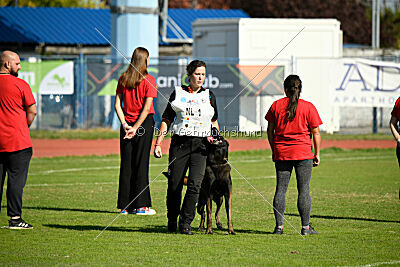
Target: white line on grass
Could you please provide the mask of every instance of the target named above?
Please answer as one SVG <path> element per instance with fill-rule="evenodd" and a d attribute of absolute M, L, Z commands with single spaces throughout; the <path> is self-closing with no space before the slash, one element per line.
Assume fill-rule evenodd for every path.
<path fill-rule="evenodd" d="M 119 184 L 116 182 L 95 182 L 91 183 L 65 183 L 49 184 L 45 183 L 41 184 L 28 184 L 24 187 L 43 187 L 60 186 L 69 186 L 86 185 L 104 185 Z"/>
<path fill-rule="evenodd" d="M 330 158 L 327 160 L 332 161 L 341 161 L 358 160 L 367 160 L 384 159 L 391 159 L 395 157 L 391 156 L 363 156 L 361 157 L 356 157 L 338 158 Z"/>
<path fill-rule="evenodd" d="M 364 265 L 359 266 L 361 267 L 370 267 L 374 266 L 387 265 L 400 264 L 400 261 L 392 261 L 388 262 L 380 262 Z"/>
<path fill-rule="evenodd" d="M 59 170 L 55 169 L 45 171 L 37 172 L 30 172 L 29 175 L 44 175 L 56 173 L 71 172 L 77 172 L 84 171 L 97 170 L 114 169 L 118 169 L 121 167 L 119 166 L 104 166 L 102 167 L 92 167 L 80 168 L 58 169 Z M 394 157 L 392 156 L 362 156 L 358 157 L 354 157 L 334 158 L 323 158 L 323 161 L 343 161 L 360 160 L 364 160 L 387 159 L 391 159 Z M 262 159 L 242 160 L 232 161 L 230 162 L 237 163 L 254 163 L 259 162 L 268 161 L 268 159 Z M 165 164 L 150 164 L 150 167 L 161 167 L 167 165 Z"/>
<path fill-rule="evenodd" d="M 118 182 L 94 182 L 92 183 L 52 183 L 32 184 L 26 184 L 25 188 L 26 187 L 43 187 L 62 186 L 68 186 L 87 185 L 109 185 L 118 184 Z M 250 177 L 252 176 L 246 178 L 250 179 L 248 180 L 263 179 L 272 179 L 277 177 L 275 176 L 258 176 Z M 238 177 L 232 177 L 232 180 L 242 180 L 242 178 Z M 168 182 L 165 180 L 159 180 L 155 182 Z M 7 188 L 6 184 L 5 187 L 6 188 Z"/>

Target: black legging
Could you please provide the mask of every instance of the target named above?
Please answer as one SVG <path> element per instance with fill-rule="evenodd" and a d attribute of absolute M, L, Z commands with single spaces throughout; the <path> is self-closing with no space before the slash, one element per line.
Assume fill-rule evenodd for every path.
<path fill-rule="evenodd" d="M 285 161 L 276 161 L 275 164 L 277 180 L 276 190 L 273 203 L 276 222 L 276 226 L 283 226 L 283 216 L 286 206 L 286 193 L 289 183 L 293 167 L 295 168 L 297 182 L 298 196 L 297 206 L 301 217 L 302 226 L 308 226 L 309 224 L 311 207 L 311 199 L 310 195 L 309 188 L 311 177 L 313 161 L 311 160 L 289 160 Z"/>

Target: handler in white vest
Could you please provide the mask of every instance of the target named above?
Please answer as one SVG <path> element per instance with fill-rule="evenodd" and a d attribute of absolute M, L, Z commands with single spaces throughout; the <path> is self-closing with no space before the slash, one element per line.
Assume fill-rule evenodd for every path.
<path fill-rule="evenodd" d="M 169 153 L 169 173 L 167 195 L 167 206 L 168 228 L 168 232 L 176 232 L 177 228 L 177 219 L 179 215 L 179 229 L 181 234 L 193 235 L 190 225 L 194 218 L 201 185 L 204 176 L 207 156 L 206 149 L 207 136 L 211 136 L 211 125 L 219 129 L 217 120 L 218 115 L 215 96 L 211 91 L 202 87 L 206 76 L 206 65 L 203 61 L 195 60 L 186 67 L 190 85 L 188 86 L 176 87 L 174 92 L 170 96 L 169 102 L 163 114 L 160 129 L 160 133 L 155 143 L 154 155 L 158 158 L 162 156 L 161 143 L 171 124 L 173 123 L 171 143 Z M 184 177 L 189 167 L 189 174 L 186 193 L 181 208 L 181 197 Z"/>

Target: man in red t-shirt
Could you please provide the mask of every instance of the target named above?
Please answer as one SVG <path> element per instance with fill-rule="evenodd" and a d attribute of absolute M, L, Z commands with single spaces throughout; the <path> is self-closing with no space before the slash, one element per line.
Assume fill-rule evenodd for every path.
<path fill-rule="evenodd" d="M 36 115 L 36 103 L 29 85 L 21 79 L 17 78 L 19 69 L 21 69 L 19 56 L 15 53 L 10 51 L 3 51 L 0 60 L 0 162 L 0 202 L 1 202 L 6 174 L 8 174 L 7 189 L 7 215 L 10 216 L 9 225 L 9 229 L 31 229 L 34 227 L 26 222 L 21 218 L 22 210 L 22 199 L 23 189 L 26 183 L 30 160 L 32 156 L 32 144 L 29 133 L 29 127 L 32 123 Z"/>

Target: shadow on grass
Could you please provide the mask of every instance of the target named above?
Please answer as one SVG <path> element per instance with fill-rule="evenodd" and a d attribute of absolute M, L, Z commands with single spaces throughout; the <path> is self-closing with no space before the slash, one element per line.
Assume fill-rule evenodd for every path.
<path fill-rule="evenodd" d="M 106 229 L 106 231 L 128 232 L 134 232 L 155 233 L 167 233 L 167 226 L 153 225 L 148 225 L 150 226 L 143 227 L 139 227 L 131 228 L 127 227 L 111 226 Z M 50 224 L 45 224 L 42 226 L 53 228 L 72 230 L 81 231 L 92 231 L 94 230 L 101 231 L 106 227 L 102 225 L 72 225 Z"/>
<path fill-rule="evenodd" d="M 153 233 L 157 233 L 176 234 L 174 233 L 168 233 L 167 226 L 161 225 L 148 225 L 141 227 L 137 227 L 131 228 L 127 227 L 111 226 L 106 229 L 106 231 L 125 232 L 130 232 Z M 53 228 L 70 230 L 81 231 L 102 231 L 106 226 L 92 225 L 72 225 L 50 224 L 45 224 L 42 226 Z M 248 229 L 235 229 L 235 233 L 254 234 L 272 234 L 272 232 L 268 232 L 256 230 Z M 199 231 L 193 228 L 193 232 L 196 234 L 205 234 L 205 231 Z M 215 230 L 214 228 L 214 233 L 226 233 L 227 235 L 227 230 Z"/>
<path fill-rule="evenodd" d="M 109 211 L 101 210 L 85 209 L 71 208 L 67 208 L 49 207 L 29 207 L 24 206 L 23 209 L 27 209 L 42 210 L 62 211 L 74 211 L 79 212 L 98 213 L 112 213 L 117 214 L 118 212 Z"/>
<path fill-rule="evenodd" d="M 349 217 L 336 216 L 320 215 L 312 215 L 309 217 L 314 218 L 328 219 L 341 220 L 349 220 L 364 221 L 375 222 L 394 223 L 400 223 L 400 221 L 392 220 L 374 219 L 367 218 Z M 286 213 L 283 215 L 300 217 L 300 215 L 298 214 Z"/>

